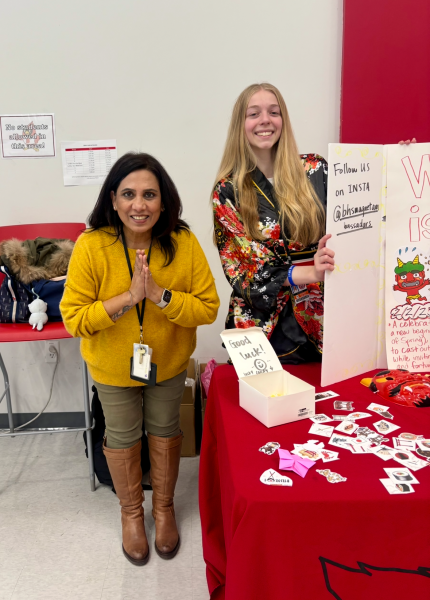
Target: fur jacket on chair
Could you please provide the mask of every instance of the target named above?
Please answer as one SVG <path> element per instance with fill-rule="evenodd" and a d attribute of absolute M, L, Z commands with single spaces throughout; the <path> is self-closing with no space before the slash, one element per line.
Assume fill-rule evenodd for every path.
<path fill-rule="evenodd" d="M 18 280 L 27 285 L 36 280 L 45 279 L 50 279 L 66 275 L 70 258 L 74 247 L 74 242 L 66 239 L 61 240 L 44 238 L 39 237 L 34 240 L 30 240 L 22 241 L 15 239 L 6 240 L 0 243 L 0 266 L 6 266 L 11 274 Z"/>

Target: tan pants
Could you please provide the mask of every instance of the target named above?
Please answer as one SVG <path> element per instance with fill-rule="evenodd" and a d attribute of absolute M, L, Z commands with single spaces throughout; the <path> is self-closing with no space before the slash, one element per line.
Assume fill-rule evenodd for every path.
<path fill-rule="evenodd" d="M 180 434 L 179 417 L 180 405 L 184 389 L 187 372 L 186 370 L 176 376 L 153 386 L 121 387 L 106 385 L 94 382 L 102 405 L 106 424 L 106 444 L 109 449 L 121 449 L 130 448 L 142 438 L 142 425 L 144 421 L 146 431 L 155 436 L 169 438 Z"/>

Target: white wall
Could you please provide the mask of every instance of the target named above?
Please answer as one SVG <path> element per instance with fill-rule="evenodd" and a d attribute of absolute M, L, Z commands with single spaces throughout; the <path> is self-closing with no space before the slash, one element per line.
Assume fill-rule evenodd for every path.
<path fill-rule="evenodd" d="M 125 0 L 118 2 L 79 0 L 69 3 L 42 0 L 36 1 L 5 2 L 2 9 L 0 114 L 55 112 L 57 148 L 61 140 L 117 139 L 119 155 L 133 149 L 152 153 L 162 162 L 178 186 L 184 206 L 184 215 L 202 244 L 212 268 L 222 302 L 217 322 L 199 330 L 196 357 L 226 359 L 218 336 L 224 324 L 230 290 L 221 269 L 217 252 L 211 243 L 212 221 L 209 196 L 222 152 L 232 108 L 237 95 L 250 83 L 267 80 L 280 88 L 286 100 L 301 152 L 327 153 L 327 143 L 338 141 L 342 26 L 342 0 L 308 0 L 305 4 L 292 0 Z M 53 159 L 22 160 L 0 160 L 0 224 L 85 220 L 93 206 L 99 190 L 98 186 L 63 187 L 61 157 Z M 52 366 L 42 362 L 39 344 L 2 346 L 3 355 L 10 372 L 15 408 L 22 412 L 34 412 L 44 405 Z M 81 389 L 77 340 L 67 340 L 60 343 L 61 362 L 50 411 L 81 410 Z M 30 376 L 36 375 L 37 387 L 30 383 Z"/>

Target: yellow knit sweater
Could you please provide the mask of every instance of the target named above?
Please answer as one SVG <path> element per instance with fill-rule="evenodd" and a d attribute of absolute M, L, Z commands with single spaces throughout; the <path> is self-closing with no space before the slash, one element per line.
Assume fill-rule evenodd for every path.
<path fill-rule="evenodd" d="M 130 358 L 133 352 L 133 343 L 139 343 L 139 324 L 135 306 L 114 323 L 106 312 L 102 302 L 129 290 L 131 280 L 122 243 L 107 232 L 114 233 L 112 228 L 81 234 L 77 241 L 70 261 L 65 290 L 60 306 L 66 330 L 75 337 L 81 337 L 81 352 L 95 381 L 103 384 L 122 387 L 143 385 L 130 378 Z M 147 298 L 143 322 L 144 342 L 153 349 L 152 361 L 157 365 L 157 381 L 164 381 L 177 375 L 185 369 L 196 344 L 196 326 L 212 323 L 216 318 L 219 302 L 214 280 L 205 256 L 194 234 L 183 231 L 172 235 L 177 243 L 177 251 L 174 259 L 170 265 L 163 267 L 165 259 L 158 244 L 153 242 L 150 260 L 150 268 L 154 280 L 159 286 L 172 291 L 172 300 L 163 310 Z M 135 262 L 136 250 L 129 249 L 131 265 Z"/>

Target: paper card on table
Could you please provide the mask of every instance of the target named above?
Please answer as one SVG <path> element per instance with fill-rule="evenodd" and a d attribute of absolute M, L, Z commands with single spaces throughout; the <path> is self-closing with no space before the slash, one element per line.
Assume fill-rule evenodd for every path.
<path fill-rule="evenodd" d="M 371 442 L 373 444 L 378 446 L 384 444 L 384 443 L 389 441 L 389 438 L 387 438 L 380 434 L 374 433 L 372 433 L 367 436 L 367 440 Z"/>
<path fill-rule="evenodd" d="M 294 449 L 291 453 L 304 458 L 314 461 L 316 461 L 322 458 L 321 451 L 318 447 L 308 445 L 308 447 L 303 446 Z"/>
<path fill-rule="evenodd" d="M 346 421 L 346 420 L 350 421 L 354 421 L 354 420 L 349 414 L 347 415 L 333 415 L 332 418 L 333 421 Z"/>
<path fill-rule="evenodd" d="M 386 489 L 390 494 L 405 494 L 412 493 L 415 491 L 412 486 L 406 483 L 395 483 L 390 479 L 379 479 Z"/>
<path fill-rule="evenodd" d="M 323 449 L 321 452 L 322 456 L 322 460 L 324 463 L 329 462 L 336 461 L 334 460 L 339 460 L 338 455 L 340 453 L 331 450 Z"/>
<path fill-rule="evenodd" d="M 403 483 L 403 482 L 411 484 L 418 484 L 419 482 L 414 476 L 409 469 L 405 468 L 384 468 L 384 471 L 387 473 L 388 477 L 396 483 Z"/>
<path fill-rule="evenodd" d="M 266 485 L 273 486 L 292 486 L 293 484 L 292 480 L 288 477 L 281 475 L 274 470 L 269 469 L 264 472 L 260 477 L 260 481 Z"/>
<path fill-rule="evenodd" d="M 279 447 L 280 449 L 280 444 L 277 442 L 268 442 L 263 446 L 259 448 L 259 451 L 266 454 L 267 455 L 272 455 Z"/>
<path fill-rule="evenodd" d="M 425 450 L 430 450 L 430 439 L 421 439 L 416 441 L 416 444 L 420 449 Z"/>
<path fill-rule="evenodd" d="M 380 421 L 373 423 L 373 425 L 377 431 L 381 434 L 388 434 L 398 429 L 400 429 L 400 427 L 384 420 L 380 420 Z"/>
<path fill-rule="evenodd" d="M 367 427 L 360 427 L 355 431 L 356 436 L 362 436 L 366 437 L 370 434 L 374 434 L 374 431 Z"/>
<path fill-rule="evenodd" d="M 335 483 L 347 481 L 347 478 L 344 477 L 337 473 L 333 472 L 328 469 L 325 469 L 321 470 L 316 470 L 316 472 L 322 475 L 331 483 Z"/>
<path fill-rule="evenodd" d="M 349 415 L 350 420 L 351 419 L 358 420 L 373 416 L 368 413 L 362 412 L 354 412 Z"/>
<path fill-rule="evenodd" d="M 428 462 L 430 462 L 430 450 L 424 450 L 418 447 L 415 451 L 417 455 Z"/>
<path fill-rule="evenodd" d="M 328 422 L 333 420 L 325 414 L 317 414 L 313 416 L 315 417 L 310 417 L 310 420 L 314 422 L 315 423 L 323 423 Z"/>
<path fill-rule="evenodd" d="M 428 467 L 430 463 L 417 457 L 411 452 L 407 450 L 395 450 L 393 455 L 393 459 L 397 462 L 401 464 L 405 467 L 410 469 L 414 471 L 420 470 L 421 468 Z"/>
<path fill-rule="evenodd" d="M 367 411 L 368 410 L 379 413 L 390 410 L 389 409 L 389 407 L 385 406 L 376 403 L 372 403 L 367 407 Z"/>
<path fill-rule="evenodd" d="M 334 428 L 331 426 L 326 425 L 317 423 L 313 423 L 308 433 L 312 433 L 318 435 L 326 437 L 331 437 Z"/>
<path fill-rule="evenodd" d="M 328 443 L 331 445 L 342 448 L 347 449 L 346 446 L 349 442 L 349 441 L 348 437 L 336 434 L 333 434 Z"/>
<path fill-rule="evenodd" d="M 337 397 L 340 395 L 332 391 L 326 391 L 324 392 L 320 392 L 315 394 L 315 400 L 316 402 L 329 399 L 330 398 Z"/>
<path fill-rule="evenodd" d="M 351 435 L 352 434 L 359 428 L 359 425 L 353 422 L 348 420 L 349 421 L 343 421 L 338 425 L 335 428 L 336 431 L 339 431 L 343 433 Z"/>
<path fill-rule="evenodd" d="M 399 438 L 394 438 L 393 436 L 392 440 L 393 446 L 396 449 L 403 449 L 407 450 L 414 451 L 416 446 L 416 441 L 414 440 L 406 440 Z"/>
<path fill-rule="evenodd" d="M 413 440 L 417 441 L 418 440 L 423 439 L 423 437 L 422 435 L 418 435 L 406 432 L 401 432 L 397 437 L 401 439 L 408 440 Z"/>
<path fill-rule="evenodd" d="M 394 449 L 384 445 L 379 445 L 381 446 L 375 446 L 370 448 L 370 452 L 374 454 L 380 458 L 385 461 L 391 460 L 393 458 L 395 450 Z"/>
<path fill-rule="evenodd" d="M 334 404 L 334 409 L 337 410 L 351 411 L 354 410 L 352 402 L 348 401 L 335 401 Z"/>
<path fill-rule="evenodd" d="M 384 411 L 378 414 L 384 418 L 384 419 L 388 419 L 393 420 L 394 416 L 389 412 L 388 411 Z"/>

